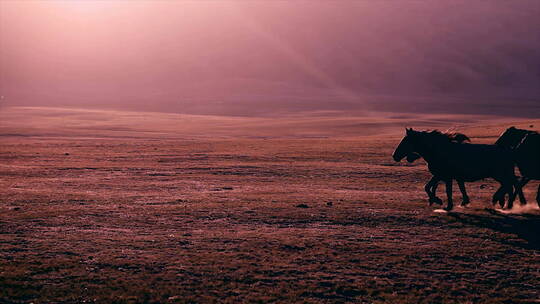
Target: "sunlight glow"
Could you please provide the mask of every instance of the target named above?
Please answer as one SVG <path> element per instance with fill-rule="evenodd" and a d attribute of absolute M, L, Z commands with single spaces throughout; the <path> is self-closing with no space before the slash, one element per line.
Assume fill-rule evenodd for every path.
<path fill-rule="evenodd" d="M 118 7 L 118 1 L 107 1 L 85 0 L 66 0 L 62 1 L 52 1 L 48 3 L 63 11 L 69 11 L 65 13 L 87 14 L 91 14 L 102 13 L 109 10 L 114 8 L 115 6 Z"/>

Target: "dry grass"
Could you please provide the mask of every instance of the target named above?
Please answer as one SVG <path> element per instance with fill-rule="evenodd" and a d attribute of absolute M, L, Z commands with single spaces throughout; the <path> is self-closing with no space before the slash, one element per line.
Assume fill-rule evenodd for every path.
<path fill-rule="evenodd" d="M 267 302 L 446 303 L 525 303 L 539 300 L 540 272 L 540 217 L 537 211 L 523 215 L 502 214 L 492 210 L 489 200 L 496 184 L 489 181 L 468 184 L 472 206 L 449 214 L 436 213 L 428 206 L 422 188 L 429 176 L 423 163 L 411 165 L 394 163 L 389 156 L 400 138 L 397 133 L 379 139 L 375 137 L 307 139 L 157 139 L 138 131 L 139 138 L 98 138 L 64 137 L 4 136 L 0 152 L 0 303 L 60 303 Z M 490 142 L 508 125 L 494 120 L 479 128 L 471 124 L 461 127 L 478 142 Z M 536 184 L 531 184 L 526 193 L 531 201 Z M 3 125 L 16 126 L 17 122 L 4 120 Z M 50 129 L 33 129 L 45 134 Z"/>

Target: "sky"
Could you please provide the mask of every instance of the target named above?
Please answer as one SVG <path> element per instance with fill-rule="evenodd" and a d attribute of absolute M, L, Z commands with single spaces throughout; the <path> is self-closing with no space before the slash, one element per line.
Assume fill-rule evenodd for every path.
<path fill-rule="evenodd" d="M 24 1 L 1 0 L 0 5 L 0 97 L 3 104 L 18 105 L 89 107 L 242 115 L 283 111 L 354 109 L 414 110 L 418 103 L 440 110 L 471 109 L 476 113 L 506 111 L 504 106 L 521 107 L 527 115 L 540 115 L 540 1 L 532 0 L 502 1 L 366 1 L 255 1 L 122 1 L 118 0 Z"/>

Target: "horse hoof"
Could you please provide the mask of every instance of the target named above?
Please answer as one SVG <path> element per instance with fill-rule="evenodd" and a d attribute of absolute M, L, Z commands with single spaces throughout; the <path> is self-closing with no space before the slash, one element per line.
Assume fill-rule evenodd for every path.
<path fill-rule="evenodd" d="M 470 204 L 470 201 L 469 200 L 465 200 L 461 202 L 461 206 L 464 207 Z"/>

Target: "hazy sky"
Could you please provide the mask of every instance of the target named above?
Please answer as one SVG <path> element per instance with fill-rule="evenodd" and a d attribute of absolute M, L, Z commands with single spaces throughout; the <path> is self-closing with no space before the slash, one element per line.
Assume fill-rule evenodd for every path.
<path fill-rule="evenodd" d="M 419 97 L 436 100 L 448 97 L 540 101 L 540 1 L 253 1 L 91 1 L 11 1 L 1 0 L 0 5 L 0 90 L 4 103 L 26 105 L 111 106 L 115 107 L 178 111 L 229 104 L 245 107 L 273 104 L 301 108 L 307 103 L 312 108 L 330 108 L 345 103 L 356 104 L 360 107 L 373 101 L 374 96 L 406 101 Z"/>

